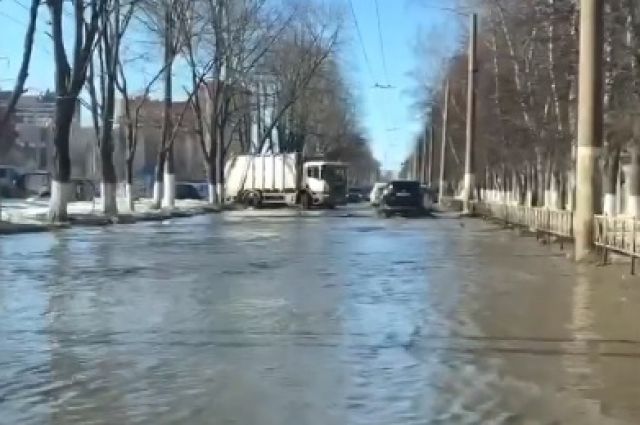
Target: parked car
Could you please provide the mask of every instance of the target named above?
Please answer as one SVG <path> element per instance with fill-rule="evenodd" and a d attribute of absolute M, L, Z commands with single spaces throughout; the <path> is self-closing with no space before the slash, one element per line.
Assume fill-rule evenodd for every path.
<path fill-rule="evenodd" d="M 382 195 L 385 188 L 387 187 L 388 183 L 382 182 L 378 182 L 377 181 L 371 190 L 369 197 L 369 201 L 371 205 L 375 207 L 379 206 Z"/>
<path fill-rule="evenodd" d="M 360 188 L 354 188 L 356 187 L 352 188 L 349 188 L 347 196 L 347 202 L 352 203 L 358 203 L 363 201 L 363 196 L 362 192 Z"/>
<path fill-rule="evenodd" d="M 370 202 L 370 195 L 372 190 L 372 186 L 366 186 L 361 188 L 362 200 L 365 202 Z"/>
<path fill-rule="evenodd" d="M 433 209 L 433 205 L 437 202 L 437 198 L 438 196 L 437 191 L 425 185 L 422 185 L 421 188 L 423 196 L 423 205 L 426 210 L 429 211 Z"/>
<path fill-rule="evenodd" d="M 204 181 L 189 181 L 187 182 L 195 187 L 199 194 L 201 199 L 207 199 L 209 194 L 209 186 L 208 182 Z"/>
<path fill-rule="evenodd" d="M 14 196 L 15 188 L 15 181 L 19 176 L 19 172 L 15 167 L 6 165 L 0 165 L 0 196 L 5 197 L 9 197 Z"/>
<path fill-rule="evenodd" d="M 193 183 L 186 182 L 182 183 L 177 183 L 176 186 L 175 198 L 179 200 L 188 200 L 186 199 L 195 200 L 199 200 L 203 199 L 197 187 Z"/>
<path fill-rule="evenodd" d="M 92 180 L 79 178 L 75 178 L 70 181 L 72 188 L 70 201 L 91 201 L 95 199 L 97 190 L 96 184 Z M 46 199 L 50 198 L 50 187 L 44 187 L 33 197 L 30 199 Z"/>
<path fill-rule="evenodd" d="M 419 181 L 397 180 L 389 183 L 383 193 L 378 209 L 380 214 L 386 217 L 396 214 L 407 216 L 416 216 L 425 213 L 424 202 L 424 196 Z"/>
<path fill-rule="evenodd" d="M 48 191 L 51 181 L 51 176 L 49 172 L 45 171 L 34 171 L 21 174 L 16 180 L 16 188 L 20 197 L 29 197 L 41 194 L 42 193 Z"/>

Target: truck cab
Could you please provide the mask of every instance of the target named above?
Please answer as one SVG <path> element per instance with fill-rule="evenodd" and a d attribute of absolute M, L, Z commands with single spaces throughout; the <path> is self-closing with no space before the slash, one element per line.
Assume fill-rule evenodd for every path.
<path fill-rule="evenodd" d="M 309 206 L 321 206 L 332 207 L 340 205 L 345 205 L 347 200 L 347 164 L 338 162 L 322 161 L 306 161 L 303 167 L 303 183 L 304 193 L 303 204 L 305 203 Z"/>

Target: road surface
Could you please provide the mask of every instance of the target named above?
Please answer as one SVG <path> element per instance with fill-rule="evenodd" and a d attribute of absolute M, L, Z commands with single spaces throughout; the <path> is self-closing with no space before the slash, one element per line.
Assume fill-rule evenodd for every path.
<path fill-rule="evenodd" d="M 243 425 L 422 424 L 633 424 L 640 418 L 640 281 L 622 277 L 620 268 L 576 268 L 561 252 L 479 221 L 385 219 L 335 216 L 291 217 L 264 212 L 260 215 L 240 213 L 95 229 L 90 228 L 0 238 L 0 424 L 239 424 Z"/>

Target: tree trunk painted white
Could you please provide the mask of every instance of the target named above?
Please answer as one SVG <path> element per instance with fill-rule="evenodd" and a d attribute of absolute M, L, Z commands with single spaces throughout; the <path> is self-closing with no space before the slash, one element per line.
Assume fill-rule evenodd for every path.
<path fill-rule="evenodd" d="M 224 185 L 218 182 L 216 184 L 217 202 L 220 206 L 224 204 L 224 195 L 225 197 L 224 190 Z"/>
<path fill-rule="evenodd" d="M 634 146 L 628 149 L 631 157 L 631 163 L 624 169 L 627 173 L 626 180 L 628 189 L 627 208 L 627 214 L 634 218 L 640 218 L 640 148 Z"/>
<path fill-rule="evenodd" d="M 163 191 L 163 186 L 162 182 L 156 180 L 155 182 L 154 180 L 153 193 L 153 200 L 154 208 L 159 209 L 161 204 Z"/>
<path fill-rule="evenodd" d="M 551 206 L 551 191 L 549 188 L 545 188 L 544 193 L 544 207 L 546 208 L 550 208 Z"/>
<path fill-rule="evenodd" d="M 562 209 L 561 189 L 560 187 L 561 185 L 559 179 L 555 173 L 552 173 L 550 177 L 549 202 L 550 200 L 549 208 L 553 210 L 558 210 Z"/>
<path fill-rule="evenodd" d="M 568 173 L 567 179 L 566 208 L 569 211 L 574 211 L 575 207 L 575 174 L 572 170 Z"/>
<path fill-rule="evenodd" d="M 109 183 L 101 182 L 101 186 L 102 210 L 103 214 L 108 215 L 117 215 L 117 199 L 116 195 L 117 185 L 116 183 Z"/>
<path fill-rule="evenodd" d="M 622 169 L 620 168 L 616 177 L 616 212 L 621 213 L 624 211 L 624 203 L 622 177 Z"/>
<path fill-rule="evenodd" d="M 603 211 L 604 215 L 609 216 L 615 216 L 616 214 L 616 195 L 612 193 L 606 193 L 604 196 L 603 207 Z"/>
<path fill-rule="evenodd" d="M 215 184 L 209 183 L 208 186 L 208 202 L 213 205 L 217 205 L 218 201 L 216 186 Z"/>
<path fill-rule="evenodd" d="M 175 208 L 175 174 L 164 173 L 164 185 L 163 183 L 164 188 L 163 207 L 166 208 Z"/>
<path fill-rule="evenodd" d="M 526 206 L 528 207 L 532 207 L 533 205 L 533 192 L 531 187 L 528 187 L 526 193 Z"/>
<path fill-rule="evenodd" d="M 636 195 L 630 195 L 627 200 L 627 213 L 630 217 L 635 218 L 640 218 L 640 196 Z"/>
<path fill-rule="evenodd" d="M 49 209 L 49 219 L 53 222 L 62 222 L 68 219 L 67 208 L 71 192 L 71 183 L 68 182 L 64 183 L 52 179 L 51 186 Z"/>
<path fill-rule="evenodd" d="M 126 183 L 125 186 L 125 193 L 126 203 L 128 208 L 131 213 L 135 210 L 134 203 L 133 187 L 131 183 Z"/>

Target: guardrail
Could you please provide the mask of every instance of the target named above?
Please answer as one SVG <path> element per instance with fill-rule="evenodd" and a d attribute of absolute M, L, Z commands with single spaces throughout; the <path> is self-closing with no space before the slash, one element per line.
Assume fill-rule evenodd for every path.
<path fill-rule="evenodd" d="M 599 215 L 594 216 L 594 230 L 593 234 L 594 240 L 594 245 L 601 248 L 602 252 L 602 260 L 603 264 L 607 264 L 607 258 L 610 251 L 629 256 L 631 259 L 631 274 L 635 274 L 635 262 L 636 258 L 640 257 L 640 245 L 638 242 L 640 224 L 640 220 L 632 218 L 614 217 Z"/>
<path fill-rule="evenodd" d="M 564 239 L 573 239 L 573 214 L 571 211 L 557 210 L 553 210 L 545 208 L 516 205 L 511 205 L 500 203 L 477 203 L 474 210 L 479 214 L 485 217 L 491 217 L 500 220 L 506 225 L 511 225 L 520 226 L 536 232 L 536 235 L 543 234 L 557 236 L 562 244 Z"/>

